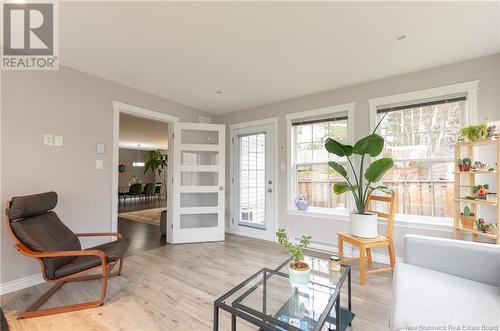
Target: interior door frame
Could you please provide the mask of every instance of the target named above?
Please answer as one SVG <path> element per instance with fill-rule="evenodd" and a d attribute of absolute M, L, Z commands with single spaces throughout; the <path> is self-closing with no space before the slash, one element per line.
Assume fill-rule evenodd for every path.
<path fill-rule="evenodd" d="M 279 117 L 273 117 L 265 119 L 245 122 L 229 125 L 229 141 L 230 151 L 229 164 L 230 168 L 229 185 L 229 232 L 234 234 L 234 200 L 233 195 L 236 191 L 234 184 L 234 139 L 234 131 L 237 129 L 247 128 L 265 125 L 273 125 L 273 161 L 274 167 L 273 171 L 274 183 L 273 188 L 274 208 L 273 212 L 274 230 L 274 234 L 279 227 L 278 220 L 278 193 L 279 189 L 278 166 L 278 129 Z M 275 237 L 274 241 L 276 241 Z"/>
<path fill-rule="evenodd" d="M 118 175 L 119 153 L 119 121 L 121 113 L 152 120 L 164 122 L 168 124 L 179 121 L 179 118 L 171 115 L 159 112 L 113 100 L 112 102 L 113 108 L 113 126 L 112 157 L 112 176 L 111 187 L 112 197 L 111 201 L 112 207 L 112 213 L 111 232 L 117 232 L 118 228 Z M 167 183 L 169 183 L 169 175 L 167 175 Z M 166 134 L 168 135 L 168 128 Z"/>

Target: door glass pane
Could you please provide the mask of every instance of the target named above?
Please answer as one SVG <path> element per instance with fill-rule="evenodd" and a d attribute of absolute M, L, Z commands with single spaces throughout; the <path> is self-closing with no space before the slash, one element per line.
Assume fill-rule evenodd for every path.
<path fill-rule="evenodd" d="M 194 172 L 188 171 L 186 172 L 181 172 L 181 186 L 218 186 L 218 172 Z"/>
<path fill-rule="evenodd" d="M 180 193 L 180 207 L 213 207 L 218 206 L 218 193 L 213 192 L 205 193 Z"/>
<path fill-rule="evenodd" d="M 266 133 L 250 135 L 240 137 L 239 141 L 240 145 L 239 167 L 240 189 L 239 224 L 261 227 L 265 227 L 266 187 L 266 166 L 265 157 Z"/>
<path fill-rule="evenodd" d="M 218 140 L 219 132 L 217 131 L 193 130 L 181 129 L 181 144 L 208 144 L 215 145 L 219 143 L 219 138 Z"/>
<path fill-rule="evenodd" d="M 211 213 L 207 214 L 180 214 L 180 229 L 198 228 L 202 228 L 217 227 L 218 223 L 218 213 Z"/>
<path fill-rule="evenodd" d="M 218 152 L 212 151 L 181 151 L 181 165 L 218 165 L 219 156 Z"/>

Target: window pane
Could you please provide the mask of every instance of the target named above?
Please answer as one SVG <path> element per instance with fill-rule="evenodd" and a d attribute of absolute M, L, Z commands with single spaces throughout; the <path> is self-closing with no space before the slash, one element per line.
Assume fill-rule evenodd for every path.
<path fill-rule="evenodd" d="M 345 158 L 338 157 L 325 151 L 324 144 L 327 138 L 333 138 L 343 143 L 347 143 L 347 119 L 325 122 L 293 126 L 294 133 L 296 141 L 295 150 L 296 175 L 297 179 L 297 196 L 302 196 L 310 203 L 312 207 L 333 208 L 347 208 L 348 193 L 338 196 L 333 193 L 333 183 L 344 180 L 340 176 L 328 166 L 328 161 L 334 160 L 343 164 L 347 161 Z"/>
<path fill-rule="evenodd" d="M 240 145 L 240 171 L 239 175 L 240 185 L 240 195 L 239 220 L 240 224 L 244 224 L 248 225 L 249 223 L 253 226 L 264 226 L 265 222 L 265 206 L 266 202 L 265 197 L 265 141 L 266 137 L 264 133 L 239 137 Z"/>
<path fill-rule="evenodd" d="M 386 141 L 383 155 L 395 158 L 395 167 L 384 176 L 383 182 L 398 192 L 398 213 L 415 215 L 449 217 L 453 216 L 453 193 L 454 145 L 457 139 L 457 133 L 460 127 L 460 112 L 465 106 L 465 100 L 451 103 L 406 109 L 387 113 L 379 131 Z M 378 114 L 379 119 L 384 114 Z"/>

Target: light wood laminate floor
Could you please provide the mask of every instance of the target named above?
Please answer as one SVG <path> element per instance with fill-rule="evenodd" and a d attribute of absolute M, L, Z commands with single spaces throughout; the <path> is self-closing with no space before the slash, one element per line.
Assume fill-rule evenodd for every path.
<path fill-rule="evenodd" d="M 286 252 L 276 243 L 232 235 L 227 235 L 225 242 L 175 245 L 169 245 L 138 253 L 126 258 L 122 276 L 110 278 L 105 304 L 98 308 L 69 313 L 23 320 L 16 320 L 17 312 L 24 309 L 49 287 L 46 283 L 2 296 L 1 303 L 11 330 L 160 330 L 182 331 L 187 330 L 212 330 L 213 301 L 218 297 L 263 267 L 277 267 L 287 256 Z M 357 268 L 353 266 L 352 308 L 356 315 L 351 330 L 364 330 L 369 331 L 388 330 L 389 315 L 391 304 L 392 277 L 390 273 L 369 276 L 365 286 L 359 286 Z M 85 301 L 98 297 L 99 280 L 66 284 L 49 301 L 44 307 Z M 230 315 L 221 311 L 221 330 L 230 330 Z M 257 330 L 238 319 L 238 330 Z"/>

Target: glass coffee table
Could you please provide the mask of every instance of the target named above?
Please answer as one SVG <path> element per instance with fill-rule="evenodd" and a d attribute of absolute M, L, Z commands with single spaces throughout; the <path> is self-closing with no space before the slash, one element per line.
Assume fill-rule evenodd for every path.
<path fill-rule="evenodd" d="M 299 331 L 344 330 L 350 325 L 355 315 L 351 312 L 351 271 L 350 266 L 342 265 L 340 271 L 329 271 L 329 260 L 315 257 L 306 256 L 305 260 L 311 267 L 311 275 L 309 283 L 303 286 L 293 286 L 288 279 L 288 266 L 291 259 L 287 260 L 274 270 L 265 267 L 222 296 L 214 302 L 214 331 L 219 331 L 219 309 L 225 310 L 231 314 L 231 331 L 236 330 L 236 320 L 240 318 L 257 326 L 262 330 L 288 330 Z M 342 307 L 340 301 L 340 292 L 347 278 L 348 302 L 347 307 Z"/>

